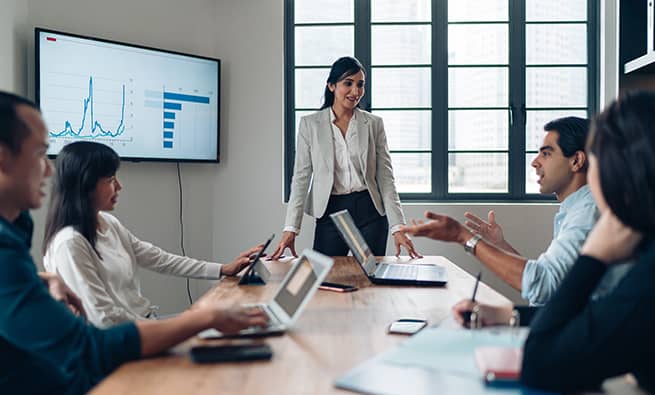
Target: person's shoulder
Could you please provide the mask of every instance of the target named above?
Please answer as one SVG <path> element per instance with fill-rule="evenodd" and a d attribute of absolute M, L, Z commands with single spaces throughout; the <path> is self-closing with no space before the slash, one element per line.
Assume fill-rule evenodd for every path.
<path fill-rule="evenodd" d="M 107 212 L 103 211 L 99 211 L 99 220 L 103 222 L 107 225 L 114 228 L 118 227 L 122 228 L 123 226 L 119 219 L 113 215 Z"/>
<path fill-rule="evenodd" d="M 324 108 L 326 109 L 319 110 L 310 114 L 302 116 L 301 118 L 301 122 L 303 121 L 312 123 L 317 122 L 319 122 L 325 119 L 329 115 L 328 112 L 329 110 L 330 112 L 330 108 Z"/>
<path fill-rule="evenodd" d="M 63 243 L 68 242 L 72 240 L 84 239 L 84 236 L 72 226 L 66 226 L 58 231 L 53 237 L 51 243 L 53 245 L 57 245 Z"/>
<path fill-rule="evenodd" d="M 91 247 L 87 239 L 78 231 L 72 226 L 66 226 L 57 232 L 53 237 L 46 251 L 46 256 L 48 256 L 54 251 L 58 251 L 61 247 L 72 248 L 78 248 Z"/>
<path fill-rule="evenodd" d="M 382 117 L 378 116 L 360 108 L 356 108 L 355 111 L 357 112 L 357 116 L 361 116 L 364 120 L 371 122 L 376 122 L 374 123 L 382 122 Z"/>

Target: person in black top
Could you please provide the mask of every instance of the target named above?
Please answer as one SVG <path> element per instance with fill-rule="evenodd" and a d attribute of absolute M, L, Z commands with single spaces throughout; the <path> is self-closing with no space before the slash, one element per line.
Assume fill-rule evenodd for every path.
<path fill-rule="evenodd" d="M 52 167 L 47 157 L 48 132 L 39 109 L 34 103 L 10 93 L 0 91 L 0 394 L 84 394 L 122 364 L 129 361 L 158 354 L 207 328 L 215 328 L 228 333 L 252 326 L 265 326 L 268 320 L 262 310 L 243 307 L 224 308 L 209 300 L 202 300 L 190 309 L 173 318 L 156 321 L 146 320 L 126 323 L 106 329 L 99 329 L 87 323 L 79 300 L 57 276 L 38 274 L 30 253 L 33 225 L 28 210 L 39 208 L 44 195 L 45 180 L 52 174 Z"/>
<path fill-rule="evenodd" d="M 655 392 L 655 286 L 655 150 L 655 92 L 635 92 L 616 100 L 593 120 L 587 150 L 590 154 L 589 184 L 602 216 L 584 244 L 580 257 L 551 300 L 535 314 L 530 323 L 530 333 L 524 346 L 521 382 L 527 386 L 553 391 L 571 392 L 598 388 L 604 379 L 632 372 L 641 387 L 650 392 Z M 461 301 L 453 307 L 455 318 L 463 323 L 462 313 L 475 307 L 483 325 L 507 324 L 512 314 L 512 306 L 473 305 L 470 301 Z M 590 296 L 609 266 L 632 258 L 637 262 L 611 292 L 603 297 L 592 300 Z M 522 307 L 519 312 L 522 325 L 529 322 L 535 310 Z"/>

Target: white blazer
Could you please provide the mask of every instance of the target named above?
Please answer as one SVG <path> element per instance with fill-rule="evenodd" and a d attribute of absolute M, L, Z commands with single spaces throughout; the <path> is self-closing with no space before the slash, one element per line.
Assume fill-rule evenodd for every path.
<path fill-rule="evenodd" d="M 290 199 L 288 204 L 285 225 L 299 229 L 302 221 L 303 209 L 306 214 L 316 218 L 322 217 L 325 213 L 332 189 L 334 177 L 334 145 L 329 112 L 332 108 L 327 108 L 315 113 L 302 117 L 300 121 Z M 362 154 L 360 158 L 365 183 L 375 206 L 380 215 L 387 215 L 391 227 L 405 222 L 394 180 L 392 165 L 382 118 L 365 111 L 355 108 L 357 115 L 353 118 L 356 122 L 358 141 Z"/>

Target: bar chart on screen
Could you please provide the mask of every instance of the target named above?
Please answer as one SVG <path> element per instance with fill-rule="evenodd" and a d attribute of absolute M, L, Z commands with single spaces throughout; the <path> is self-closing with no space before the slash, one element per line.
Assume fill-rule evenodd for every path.
<path fill-rule="evenodd" d="M 56 155 L 63 146 L 74 141 L 92 141 L 109 145 L 123 158 L 143 160 L 193 160 L 212 161 L 218 159 L 219 68 L 217 61 L 158 50 L 56 33 L 38 33 L 39 45 L 38 98 L 49 133 L 50 143 L 49 154 Z"/>

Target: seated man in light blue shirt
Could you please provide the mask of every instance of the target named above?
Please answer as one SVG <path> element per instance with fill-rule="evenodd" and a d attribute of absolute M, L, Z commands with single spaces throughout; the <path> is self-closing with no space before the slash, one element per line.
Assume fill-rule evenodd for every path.
<path fill-rule="evenodd" d="M 539 154 L 532 162 L 539 178 L 540 192 L 544 194 L 554 194 L 561 203 L 560 208 L 554 219 L 553 239 L 548 249 L 536 259 L 527 259 L 503 239 L 501 227 L 495 222 L 493 211 L 489 213 L 489 223 L 469 213 L 465 214 L 469 220 L 466 224 L 470 229 L 450 217 L 428 212 L 425 216 L 432 221 L 426 223 L 404 227 L 402 231 L 419 236 L 425 236 L 436 240 L 457 242 L 463 245 L 467 251 L 478 258 L 481 262 L 514 288 L 521 291 L 523 297 L 533 305 L 542 305 L 548 301 L 576 260 L 582 245 L 599 216 L 587 183 L 586 173 L 588 165 L 584 148 L 589 128 L 589 120 L 575 117 L 566 117 L 549 122 L 544 128 L 546 132 Z"/>

